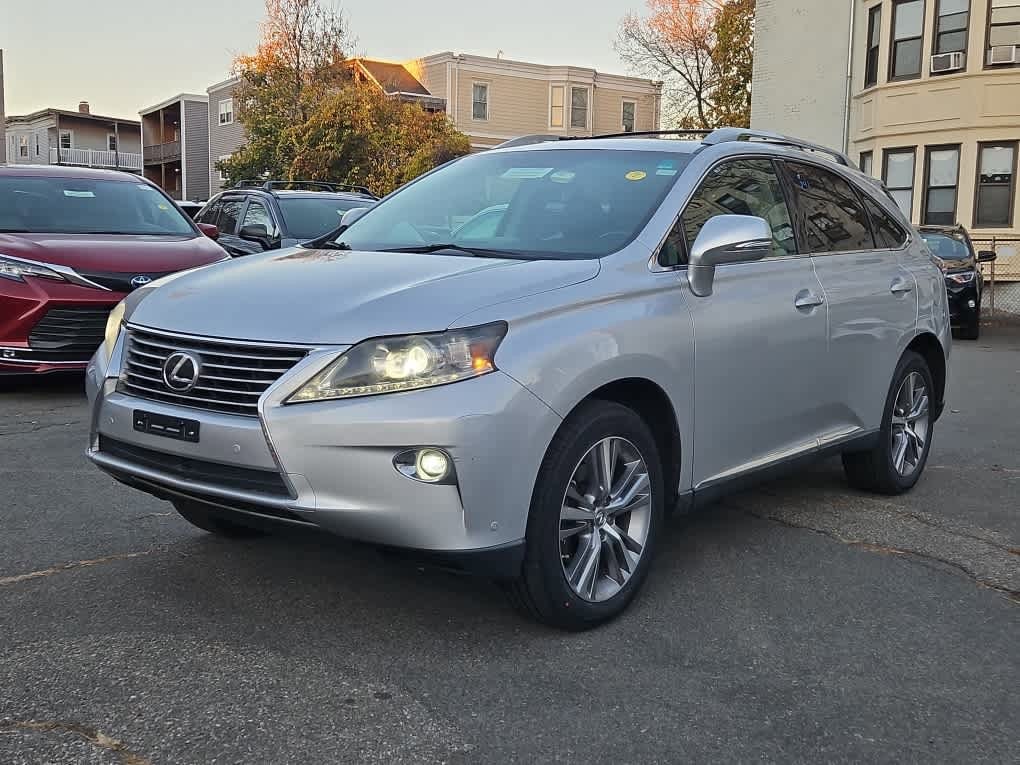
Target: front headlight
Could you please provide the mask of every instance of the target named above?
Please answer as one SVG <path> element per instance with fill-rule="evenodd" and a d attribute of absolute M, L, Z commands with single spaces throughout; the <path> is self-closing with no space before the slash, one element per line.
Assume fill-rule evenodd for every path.
<path fill-rule="evenodd" d="M 976 273 L 973 271 L 967 272 L 947 274 L 946 278 L 958 284 L 968 284 L 975 280 Z"/>
<path fill-rule="evenodd" d="M 106 353 L 108 363 L 121 331 L 123 321 L 125 314 L 125 301 L 121 301 L 110 312 L 106 325 L 104 337 L 104 346 Z"/>
<path fill-rule="evenodd" d="M 0 277 L 15 281 L 24 282 L 26 276 L 36 277 L 55 280 L 66 281 L 63 275 L 45 265 L 0 254 Z"/>
<path fill-rule="evenodd" d="M 314 377 L 288 399 L 288 403 L 294 403 L 356 397 L 412 390 L 450 383 L 483 375 L 495 370 L 494 355 L 507 330 L 507 323 L 498 322 L 473 328 L 450 330 L 443 333 L 374 339 L 359 343 Z"/>

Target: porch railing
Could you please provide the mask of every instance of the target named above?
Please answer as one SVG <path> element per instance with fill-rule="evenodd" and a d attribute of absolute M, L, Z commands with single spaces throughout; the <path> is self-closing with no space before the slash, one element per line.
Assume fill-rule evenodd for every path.
<path fill-rule="evenodd" d="M 138 170 L 142 170 L 142 155 L 137 153 L 121 152 L 103 150 L 68 148 L 55 148 L 50 148 L 50 158 L 51 164 L 60 164 L 99 168 Z"/>

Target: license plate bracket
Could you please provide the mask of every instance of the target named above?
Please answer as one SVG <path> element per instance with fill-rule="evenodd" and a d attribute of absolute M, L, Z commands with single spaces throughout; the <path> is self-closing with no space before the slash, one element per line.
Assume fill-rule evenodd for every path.
<path fill-rule="evenodd" d="M 188 442 L 198 443 L 200 439 L 200 425 L 198 421 L 153 413 L 140 410 L 133 410 L 133 427 L 135 431 Z"/>

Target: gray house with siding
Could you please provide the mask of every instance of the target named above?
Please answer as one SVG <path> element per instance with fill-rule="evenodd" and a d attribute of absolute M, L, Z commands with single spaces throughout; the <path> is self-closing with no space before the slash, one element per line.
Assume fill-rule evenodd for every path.
<path fill-rule="evenodd" d="M 159 185 L 174 199 L 182 200 L 203 201 L 210 197 L 209 106 L 207 95 L 180 94 L 141 111 L 142 150 L 145 176 Z"/>
<path fill-rule="evenodd" d="M 52 164 L 124 170 L 137 173 L 142 171 L 142 160 L 139 121 L 92 114 L 88 101 L 81 101 L 76 111 L 53 108 L 44 109 L 22 116 L 8 116 L 5 126 L 5 142 L 8 162 L 18 164 Z"/>
<path fill-rule="evenodd" d="M 208 99 L 209 159 L 209 181 L 211 195 L 225 188 L 225 181 L 215 166 L 218 161 L 229 158 L 245 141 L 245 130 L 236 117 L 234 94 L 240 80 L 237 75 L 207 88 Z"/>

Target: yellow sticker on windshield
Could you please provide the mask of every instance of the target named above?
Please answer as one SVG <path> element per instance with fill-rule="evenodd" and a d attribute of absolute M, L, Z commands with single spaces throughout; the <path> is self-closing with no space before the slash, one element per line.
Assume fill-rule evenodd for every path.
<path fill-rule="evenodd" d="M 638 181 L 642 180 L 647 177 L 647 173 L 639 170 L 628 172 L 625 176 L 626 179 L 630 181 Z"/>
<path fill-rule="evenodd" d="M 164 203 L 160 203 L 159 205 L 158 203 L 158 208 L 164 211 L 165 211 L 169 210 L 169 206 Z"/>

